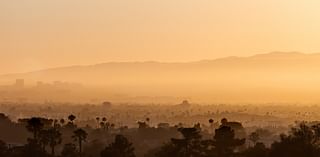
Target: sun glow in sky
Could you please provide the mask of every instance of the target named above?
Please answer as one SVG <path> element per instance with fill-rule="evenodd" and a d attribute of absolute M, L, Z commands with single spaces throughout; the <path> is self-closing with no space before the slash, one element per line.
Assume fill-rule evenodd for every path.
<path fill-rule="evenodd" d="M 0 74 L 14 72 L 21 72 L 50 67 L 63 66 L 78 64 L 92 64 L 113 61 L 143 61 L 150 60 L 170 62 L 181 61 L 192 61 L 206 59 L 211 59 L 233 55 L 243 56 L 274 51 L 299 51 L 307 53 L 320 52 L 320 0 L 314 0 L 183 0 L 63 0 L 0 0 Z"/>

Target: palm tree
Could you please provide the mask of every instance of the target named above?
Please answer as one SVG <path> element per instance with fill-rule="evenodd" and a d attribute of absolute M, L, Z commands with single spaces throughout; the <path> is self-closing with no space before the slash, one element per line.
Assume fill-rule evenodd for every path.
<path fill-rule="evenodd" d="M 42 149 L 45 150 L 46 147 L 49 143 L 49 131 L 47 130 L 41 130 L 39 134 L 39 144 L 40 144 Z"/>
<path fill-rule="evenodd" d="M 65 121 L 63 118 L 61 119 L 60 120 L 61 125 L 64 125 Z"/>
<path fill-rule="evenodd" d="M 56 128 L 52 128 L 48 130 L 48 142 L 51 149 L 51 155 L 54 156 L 55 154 L 55 147 L 60 144 L 61 144 L 62 140 L 62 136 L 61 138 L 62 135 L 59 130 L 55 129 Z"/>
<path fill-rule="evenodd" d="M 111 123 L 110 126 L 111 129 L 114 129 L 115 128 L 115 124 L 113 123 Z"/>
<path fill-rule="evenodd" d="M 53 124 L 54 127 L 57 127 L 58 125 L 58 120 L 56 119 L 54 119 Z"/>
<path fill-rule="evenodd" d="M 99 127 L 100 121 L 100 117 L 96 117 L 97 125 L 97 129 Z"/>
<path fill-rule="evenodd" d="M 148 125 L 149 127 L 150 125 L 150 118 L 148 116 L 145 120 Z"/>
<path fill-rule="evenodd" d="M 106 129 L 105 128 L 105 123 L 104 122 L 100 122 L 100 128 Z"/>
<path fill-rule="evenodd" d="M 39 118 L 34 117 L 30 119 L 29 118 L 28 123 L 26 127 L 28 130 L 29 131 L 33 133 L 33 136 L 34 140 L 38 141 L 39 139 L 39 135 L 44 126 L 44 124 L 42 123 L 40 118 Z"/>
<path fill-rule="evenodd" d="M 212 119 L 207 120 L 209 121 L 210 127 L 210 131 L 208 132 L 213 133 L 214 124 L 214 120 Z"/>
<path fill-rule="evenodd" d="M 102 130 L 106 130 L 106 126 L 107 122 L 106 123 L 107 119 L 108 118 L 104 117 L 102 118 L 102 122 L 100 122 L 100 126 L 104 129 Z"/>
<path fill-rule="evenodd" d="M 73 122 L 76 118 L 76 116 L 75 116 L 72 114 L 68 116 L 68 118 L 73 125 Z"/>
<path fill-rule="evenodd" d="M 87 132 L 80 128 L 81 129 L 78 129 L 73 132 L 75 134 L 71 137 L 75 140 L 74 141 L 78 142 L 79 146 L 79 153 L 81 157 L 82 149 L 82 142 L 85 142 L 88 134 L 87 133 Z"/>
<path fill-rule="evenodd" d="M 209 123 L 212 124 L 213 124 L 214 120 L 213 119 L 209 119 Z"/>

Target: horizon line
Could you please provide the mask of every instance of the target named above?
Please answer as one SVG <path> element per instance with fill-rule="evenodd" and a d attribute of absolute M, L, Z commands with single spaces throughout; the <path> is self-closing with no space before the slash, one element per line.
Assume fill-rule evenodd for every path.
<path fill-rule="evenodd" d="M 204 62 L 213 61 L 230 58 L 248 58 L 257 56 L 261 55 L 276 54 L 292 54 L 311 55 L 320 54 L 319 52 L 315 53 L 308 53 L 297 51 L 270 51 L 272 52 L 264 53 L 258 53 L 250 55 L 244 56 L 239 56 L 231 55 L 223 57 L 219 57 L 211 59 L 203 59 L 191 61 L 158 61 L 154 60 L 134 61 L 108 61 L 96 63 L 88 64 L 73 64 L 69 65 L 61 66 L 50 67 L 32 70 L 28 71 L 16 72 L 4 73 L 0 73 L 0 76 L 5 76 L 9 75 L 22 74 L 36 72 L 38 72 L 46 70 L 53 70 L 63 68 L 82 67 L 91 66 L 95 66 L 105 64 L 110 64 L 129 63 L 151 63 L 170 64 L 180 64 L 191 63 Z"/>

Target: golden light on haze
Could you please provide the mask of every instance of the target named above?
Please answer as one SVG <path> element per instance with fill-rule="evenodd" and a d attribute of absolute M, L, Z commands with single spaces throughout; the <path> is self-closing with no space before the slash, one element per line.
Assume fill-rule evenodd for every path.
<path fill-rule="evenodd" d="M 70 157 L 74 156 L 85 157 L 102 156 L 139 157 L 191 156 L 248 157 L 258 156 L 265 157 L 320 157 L 320 4 L 320 0 L 0 0 L 0 156 L 21 157 Z"/>
<path fill-rule="evenodd" d="M 90 99 L 94 98 L 99 95 L 104 99 L 106 93 L 123 93 L 133 96 L 152 96 L 191 97 L 195 100 L 210 102 L 214 101 L 255 102 L 281 101 L 302 102 L 319 102 L 320 77 L 317 73 L 320 69 L 320 54 L 310 54 L 320 52 L 320 14 L 319 10 L 320 2 L 316 0 L 303 1 L 299 0 L 240 0 L 164 0 L 160 1 L 142 0 L 97 0 L 93 1 L 81 0 L 22 0 L 18 1 L 2 0 L 0 4 L 0 74 L 26 72 L 55 67 L 67 67 L 22 74 L 0 76 L 0 85 L 8 85 L 18 78 L 24 78 L 27 85 L 35 85 L 37 81 L 49 82 L 60 81 L 66 81 L 72 83 L 80 83 L 87 86 L 100 88 L 93 91 L 71 87 L 77 94 L 63 94 L 61 100 L 67 100 L 80 97 Z M 54 94 L 34 93 L 27 91 L 25 97 L 34 96 L 39 99 L 49 95 L 58 100 L 59 93 Z M 239 56 L 241 57 L 222 58 L 227 56 Z M 69 67 L 71 65 L 90 65 Z M 278 53 L 268 53 L 278 51 Z"/>
<path fill-rule="evenodd" d="M 303 1 L 299 0 L 265 0 L 261 1 L 247 0 L 236 1 L 226 0 L 222 1 L 216 0 L 164 0 L 160 1 L 140 0 L 135 1 L 129 0 L 97 0 L 93 1 L 81 0 L 54 0 L 23 0 L 19 1 L 3 0 L 0 3 L 0 51 L 1 55 L 0 64 L 0 73 L 6 73 L 28 71 L 52 67 L 81 64 L 92 64 L 113 61 L 145 61 L 150 60 L 170 62 L 175 61 L 191 61 L 229 56 L 243 56 L 274 51 L 320 52 L 320 30 L 320 14 L 319 10 L 320 2 L 316 0 Z"/>

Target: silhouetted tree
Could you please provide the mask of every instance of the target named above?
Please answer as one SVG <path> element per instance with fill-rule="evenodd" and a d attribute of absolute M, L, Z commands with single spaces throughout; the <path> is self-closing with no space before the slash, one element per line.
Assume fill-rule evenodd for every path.
<path fill-rule="evenodd" d="M 81 157 L 82 151 L 82 143 L 86 141 L 87 135 L 88 135 L 87 132 L 82 129 L 78 129 L 74 131 L 74 135 L 71 137 L 75 140 L 74 141 L 78 142 L 79 146 L 79 153 Z"/>
<path fill-rule="evenodd" d="M 46 157 L 49 155 L 46 152 L 41 146 L 38 142 L 37 140 L 33 139 L 29 139 L 27 144 L 24 146 L 22 151 L 20 155 L 17 156 L 20 157 Z"/>
<path fill-rule="evenodd" d="M 60 124 L 58 124 L 58 120 L 56 119 L 54 119 L 53 126 L 55 128 L 56 128 L 60 127 Z"/>
<path fill-rule="evenodd" d="M 104 122 L 100 122 L 100 128 L 106 129 L 105 128 L 105 123 Z"/>
<path fill-rule="evenodd" d="M 114 129 L 115 128 L 115 124 L 113 123 L 111 123 L 110 126 L 111 129 Z"/>
<path fill-rule="evenodd" d="M 249 148 L 243 153 L 245 157 L 268 157 L 268 153 L 269 151 L 263 143 L 257 143 L 253 146 L 255 147 L 251 147 Z"/>
<path fill-rule="evenodd" d="M 213 124 L 214 120 L 213 119 L 209 119 L 209 123 L 212 124 Z"/>
<path fill-rule="evenodd" d="M 0 121 L 10 121 L 9 117 L 4 114 L 5 113 L 0 113 Z"/>
<path fill-rule="evenodd" d="M 135 157 L 134 150 L 132 143 L 129 142 L 127 138 L 122 135 L 116 135 L 115 139 L 116 140 L 112 143 L 101 152 L 101 157 Z"/>
<path fill-rule="evenodd" d="M 99 126 L 99 124 L 101 128 L 100 117 L 96 117 L 97 125 L 97 129 Z"/>
<path fill-rule="evenodd" d="M 44 151 L 46 147 L 49 143 L 49 131 L 47 130 L 41 130 L 39 134 L 39 143 L 41 146 Z"/>
<path fill-rule="evenodd" d="M 244 144 L 245 143 L 245 139 L 237 139 L 235 138 L 235 134 L 231 127 L 225 126 L 221 126 L 220 128 L 215 130 L 214 140 L 213 144 L 215 147 L 215 152 L 213 152 L 218 154 L 216 155 L 223 157 L 227 157 L 232 155 L 235 148 Z"/>
<path fill-rule="evenodd" d="M 75 119 L 77 119 L 75 118 L 77 117 L 72 114 L 68 116 L 69 121 L 73 124 Z"/>
<path fill-rule="evenodd" d="M 139 129 L 144 129 L 149 127 L 149 126 L 146 122 L 142 122 L 138 121 L 137 124 L 138 122 Z"/>
<path fill-rule="evenodd" d="M 316 132 L 318 128 L 315 126 L 309 126 L 304 123 L 302 123 L 297 127 L 292 128 L 290 133 L 291 134 L 287 135 L 282 134 L 280 137 L 280 141 L 278 142 L 274 142 L 271 147 L 270 156 L 275 157 L 281 157 L 285 156 L 296 157 L 318 157 L 320 156 L 319 143 L 319 138 Z"/>
<path fill-rule="evenodd" d="M 45 125 L 41 122 L 41 118 L 38 118 L 34 117 L 30 119 L 30 121 L 29 119 L 26 127 L 28 130 L 29 131 L 33 133 L 33 137 L 35 141 L 36 140 L 38 143 L 40 133 L 44 126 Z"/>
<path fill-rule="evenodd" d="M 59 130 L 58 130 L 55 128 L 50 128 L 48 131 L 48 135 L 47 133 L 48 137 L 47 136 L 48 140 L 48 143 L 51 149 L 51 155 L 54 156 L 55 154 L 55 147 L 60 144 L 61 144 L 62 140 L 62 136 L 61 138 L 62 135 Z"/>
<path fill-rule="evenodd" d="M 221 120 L 221 125 L 226 125 L 228 122 L 229 121 L 225 118 L 224 118 L 222 119 Z"/>
<path fill-rule="evenodd" d="M 62 125 L 64 125 L 65 121 L 64 119 L 60 119 L 61 126 Z"/>
<path fill-rule="evenodd" d="M 225 118 L 224 117 L 221 121 L 221 126 L 226 126 L 231 128 L 234 132 L 236 137 L 240 138 L 244 138 L 246 137 L 246 133 L 244 128 L 240 122 L 230 121 L 229 121 Z"/>
<path fill-rule="evenodd" d="M 204 156 L 204 150 L 202 150 L 206 147 L 204 146 L 201 140 L 200 130 L 197 128 L 192 127 L 194 128 L 179 128 L 178 131 L 183 135 L 183 139 L 171 139 L 171 142 L 163 146 L 160 151 L 156 153 L 156 156 L 159 157 L 175 156 L 176 157 L 200 157 Z"/>

